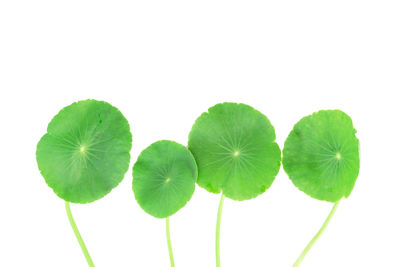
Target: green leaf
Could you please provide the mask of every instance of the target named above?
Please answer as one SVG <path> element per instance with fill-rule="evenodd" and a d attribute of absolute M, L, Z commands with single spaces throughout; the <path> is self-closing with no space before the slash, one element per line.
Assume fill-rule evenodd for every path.
<path fill-rule="evenodd" d="M 46 182 L 59 197 L 69 202 L 80 203 L 88 203 L 103 197 L 120 183 L 129 167 L 132 138 L 128 122 L 118 109 L 105 102 L 93 100 L 87 100 L 74 103 L 62 109 L 51 121 L 48 126 L 47 133 L 42 137 L 37 146 L 36 157 L 39 169 Z"/>
<path fill-rule="evenodd" d="M 322 110 L 302 119 L 296 124 L 285 142 L 283 152 L 283 165 L 284 169 L 296 187 L 310 196 L 317 199 L 331 202 L 335 202 L 339 200 L 343 197 L 348 197 L 352 190 L 359 172 L 360 163 L 359 156 L 359 142 L 355 135 L 356 131 L 353 126 L 351 118 L 346 114 L 339 110 Z"/>
<path fill-rule="evenodd" d="M 210 108 L 207 113 L 203 113 L 195 122 L 189 136 L 189 148 L 196 160 L 199 170 L 199 176 L 197 182 L 200 186 L 213 193 L 218 193 L 222 191 L 225 196 L 235 200 L 245 200 L 253 198 L 265 192 L 271 185 L 280 168 L 281 152 L 275 140 L 275 131 L 267 117 L 258 111 L 245 104 L 223 103 Z"/>
<path fill-rule="evenodd" d="M 188 149 L 182 145 L 172 141 L 163 140 L 154 143 L 141 152 L 133 168 L 133 180 L 132 187 L 136 200 L 144 211 L 153 216 L 159 218 L 165 218 L 170 216 L 186 205 L 194 193 L 197 174 L 197 168 L 196 163 L 192 155 Z"/>

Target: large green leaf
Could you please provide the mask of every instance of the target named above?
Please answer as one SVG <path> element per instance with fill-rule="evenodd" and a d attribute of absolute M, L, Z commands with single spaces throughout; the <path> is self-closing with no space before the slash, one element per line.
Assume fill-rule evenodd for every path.
<path fill-rule="evenodd" d="M 322 110 L 302 119 L 296 124 L 285 142 L 283 153 L 283 165 L 284 169 L 294 184 L 302 191 L 314 198 L 331 202 L 335 202 L 344 197 L 348 197 L 352 190 L 359 172 L 359 142 L 355 135 L 356 131 L 353 126 L 351 118 L 343 112 L 338 110 Z"/>
<path fill-rule="evenodd" d="M 274 129 L 267 117 L 258 111 L 245 104 L 223 103 L 210 108 L 207 113 L 203 113 L 195 122 L 189 136 L 189 148 L 195 157 L 199 170 L 198 184 L 210 192 L 217 193 L 222 191 L 225 196 L 235 200 L 245 200 L 253 198 L 265 192 L 271 185 L 280 168 L 281 152 L 276 142 Z"/>
<path fill-rule="evenodd" d="M 191 198 L 195 189 L 195 183 L 197 176 L 197 168 L 196 163 L 192 155 L 188 149 L 182 145 L 172 141 L 163 140 L 154 143 L 141 152 L 133 168 L 133 179 L 132 188 L 137 201 L 144 211 L 153 216 L 159 218 L 165 218 L 171 216 L 184 206 Z"/>
<path fill-rule="evenodd" d="M 59 197 L 69 202 L 80 203 L 87 203 L 102 198 L 120 183 L 129 167 L 132 138 L 128 122 L 118 109 L 105 102 L 93 100 L 75 102 L 61 110 L 51 121 L 48 126 L 47 132 L 38 143 L 36 155 L 38 166 L 47 183 Z"/>

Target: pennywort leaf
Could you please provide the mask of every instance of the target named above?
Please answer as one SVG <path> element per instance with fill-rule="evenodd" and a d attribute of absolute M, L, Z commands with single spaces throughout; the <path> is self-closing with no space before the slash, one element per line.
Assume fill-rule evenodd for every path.
<path fill-rule="evenodd" d="M 197 177 L 197 166 L 193 156 L 187 148 L 182 145 L 172 141 L 163 140 L 154 143 L 141 152 L 133 168 L 133 180 L 132 187 L 136 200 L 144 211 L 157 218 L 166 218 L 166 232 L 169 255 L 170 257 L 171 267 L 175 267 L 171 242 L 169 226 L 169 217 L 185 206 L 187 202 L 191 199 L 195 189 L 195 184 Z"/>
<path fill-rule="evenodd" d="M 275 131 L 267 117 L 260 112 L 245 104 L 223 103 L 210 108 L 207 113 L 203 113 L 196 121 L 189 135 L 188 147 L 195 157 L 199 170 L 199 176 L 197 182 L 200 186 L 213 193 L 223 192 L 225 196 L 235 200 L 247 200 L 255 197 L 266 191 L 271 185 L 280 168 L 281 152 L 275 140 Z"/>
<path fill-rule="evenodd" d="M 213 106 L 196 120 L 189 135 L 188 147 L 195 157 L 199 170 L 199 176 L 197 182 L 200 186 L 213 193 L 222 193 L 217 215 L 216 234 L 216 266 L 220 267 L 220 230 L 222 210 L 225 196 L 234 200 L 247 200 L 255 197 L 266 191 L 271 185 L 280 169 L 281 151 L 275 140 L 275 131 L 267 117 L 260 112 L 245 104 L 229 103 L 223 103 Z"/>
<path fill-rule="evenodd" d="M 89 266 L 93 267 L 94 264 L 72 216 L 69 202 L 78 203 L 87 203 L 92 202 L 103 197 L 120 183 L 129 167 L 132 137 L 128 122 L 118 109 L 105 102 L 93 100 L 87 100 L 74 103 L 62 109 L 51 121 L 48 126 L 47 131 L 40 140 L 37 146 L 36 157 L 39 169 L 46 182 L 61 199 L 65 200 L 65 207 L 69 221 Z"/>
<path fill-rule="evenodd" d="M 36 156 L 39 169 L 46 182 L 58 196 L 66 201 L 76 203 L 87 203 L 92 202 L 103 197 L 120 183 L 129 167 L 132 138 L 128 122 L 118 109 L 105 102 L 93 100 L 75 102 L 61 110 L 51 121 L 48 126 L 47 132 L 40 140 L 37 146 Z"/>
<path fill-rule="evenodd" d="M 351 118 L 346 114 L 339 110 L 322 110 L 309 116 L 304 117 L 296 124 L 286 140 L 283 151 L 283 165 L 284 169 L 295 186 L 310 196 L 317 199 L 335 203 L 330 213 L 320 229 L 312 239 L 297 259 L 293 266 L 298 267 L 308 252 L 324 231 L 331 220 L 338 206 L 341 199 L 349 196 L 355 184 L 359 171 L 360 166 L 359 151 L 359 141 L 356 136 L 356 131 L 353 126 Z"/>
<path fill-rule="evenodd" d="M 285 142 L 283 152 L 283 168 L 296 187 L 310 196 L 317 199 L 331 202 L 335 202 L 344 197 L 348 197 L 353 188 L 359 172 L 360 163 L 359 154 L 359 141 L 355 135 L 356 131 L 353 126 L 351 118 L 343 112 L 338 110 L 322 110 L 300 120 L 293 128 Z"/>
<path fill-rule="evenodd" d="M 184 206 L 190 199 L 194 192 L 197 175 L 197 168 L 196 163 L 192 155 L 188 149 L 182 145 L 172 141 L 163 140 L 154 143 L 141 152 L 133 168 L 133 181 L 132 186 L 135 197 L 138 203 L 144 211 L 153 216 L 159 218 L 167 218 L 175 213 Z"/>

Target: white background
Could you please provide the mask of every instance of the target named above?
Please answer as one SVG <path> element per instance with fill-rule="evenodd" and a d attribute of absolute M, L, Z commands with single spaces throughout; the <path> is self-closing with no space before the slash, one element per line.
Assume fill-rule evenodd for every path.
<path fill-rule="evenodd" d="M 361 171 L 352 195 L 341 203 L 330 225 L 303 262 L 304 267 L 400 266 L 399 122 L 400 56 L 400 1 L 377 0 L 297 1 L 146 0 L 142 1 L 37 1 L 1 0 L 0 5 L 0 158 L 0 266 L 58 266 L 87 266 L 67 220 L 63 203 L 46 184 L 37 169 L 35 157 L 36 143 L 45 132 L 48 123 L 59 110 L 75 101 L 90 98 L 107 101 L 119 108 L 130 122 L 133 134 L 132 166 L 141 150 L 158 139 L 172 139 L 186 145 L 188 135 L 195 118 L 218 102 L 231 101 L 249 104 L 267 115 L 275 127 L 278 143 L 281 147 L 294 124 L 302 117 L 320 109 L 342 109 L 352 117 L 361 143 Z M 243 203 L 226 199 L 222 221 L 221 251 L 223 267 L 289 267 L 326 218 L 332 204 L 312 199 L 295 188 L 282 169 L 267 193 Z M 131 189 L 131 166 L 122 183 L 103 199 L 88 205 L 71 205 L 72 211 L 96 265 L 102 267 L 150 267 L 169 266 L 169 261 L 163 220 L 156 219 L 142 211 L 135 201 Z M 219 197 L 198 187 L 191 201 L 171 219 L 171 233 L 177 267 L 215 267 L 214 252 L 215 221 Z"/>

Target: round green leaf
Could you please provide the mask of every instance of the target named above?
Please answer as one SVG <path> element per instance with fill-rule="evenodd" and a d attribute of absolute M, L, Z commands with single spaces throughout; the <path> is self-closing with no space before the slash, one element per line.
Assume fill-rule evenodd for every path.
<path fill-rule="evenodd" d="M 128 122 L 118 109 L 105 102 L 93 100 L 75 102 L 61 110 L 49 123 L 46 134 L 42 137 L 37 146 L 36 157 L 39 169 L 46 182 L 59 197 L 69 202 L 80 203 L 88 203 L 103 197 L 120 183 L 129 167 L 132 138 Z"/>
<path fill-rule="evenodd" d="M 182 145 L 172 141 L 163 140 L 154 143 L 141 152 L 133 168 L 133 180 L 132 187 L 136 200 L 144 211 L 153 216 L 159 218 L 165 218 L 171 216 L 184 206 L 189 201 L 193 194 L 195 189 L 195 183 L 197 176 L 197 168 L 196 163 L 192 155 L 188 149 Z"/>
<path fill-rule="evenodd" d="M 203 113 L 196 121 L 189 135 L 189 148 L 196 160 L 199 170 L 199 176 L 197 182 L 200 186 L 213 193 L 218 193 L 222 191 L 225 196 L 235 200 L 245 200 L 253 198 L 265 192 L 271 185 L 280 168 L 281 152 L 275 140 L 275 131 L 267 117 L 258 111 L 245 104 L 223 103 L 210 108 L 207 113 Z"/>
<path fill-rule="evenodd" d="M 302 119 L 296 124 L 285 142 L 283 152 L 283 165 L 284 169 L 296 187 L 310 196 L 317 199 L 331 202 L 335 202 L 344 197 L 348 197 L 352 190 L 359 172 L 360 161 L 359 160 L 359 142 L 355 135 L 356 131 L 353 126 L 351 118 L 343 112 L 338 110 L 322 110 Z"/>

